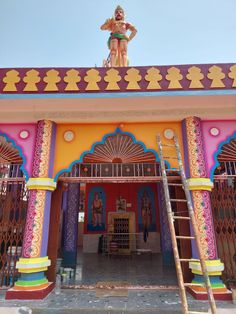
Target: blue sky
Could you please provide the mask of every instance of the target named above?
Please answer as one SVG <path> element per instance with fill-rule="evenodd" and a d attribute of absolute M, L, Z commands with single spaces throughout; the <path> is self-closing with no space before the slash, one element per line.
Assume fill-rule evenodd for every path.
<path fill-rule="evenodd" d="M 138 30 L 137 35 L 129 45 L 129 57 L 131 66 L 207 63 L 226 63 L 236 62 L 236 42 L 235 38 L 236 24 L 235 14 L 236 10 L 236 0 L 230 0 L 125 0 L 116 1 L 108 0 L 0 0 L 0 67 L 89 67 L 102 65 L 102 60 L 108 56 L 107 39 L 110 34 L 106 31 L 101 31 L 100 26 L 107 18 L 112 16 L 115 8 L 119 4 L 124 7 L 126 14 L 126 20 L 135 25 Z"/>

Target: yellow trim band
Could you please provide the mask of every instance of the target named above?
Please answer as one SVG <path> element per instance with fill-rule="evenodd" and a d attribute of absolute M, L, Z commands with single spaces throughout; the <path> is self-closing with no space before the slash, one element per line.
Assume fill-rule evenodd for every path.
<path fill-rule="evenodd" d="M 39 269 L 47 267 L 51 265 L 51 261 L 49 260 L 47 256 L 46 257 L 36 258 L 20 258 L 19 260 L 16 264 L 16 268 L 19 269 L 24 270 L 36 270 L 31 272 L 34 272 L 39 270 Z"/>
<path fill-rule="evenodd" d="M 187 178 L 188 188 L 190 190 L 204 190 L 211 191 L 213 189 L 214 185 L 212 181 L 208 178 L 189 178 L 188 180 Z"/>
<path fill-rule="evenodd" d="M 222 275 L 222 271 L 218 271 L 210 272 L 208 270 L 208 275 L 211 276 L 221 276 Z M 199 275 L 203 275 L 202 272 L 203 271 L 195 270 L 192 269 L 192 273 L 195 274 Z"/>
<path fill-rule="evenodd" d="M 221 275 L 221 274 L 224 269 L 224 265 L 219 259 L 217 260 L 208 260 L 204 263 L 206 263 L 206 267 L 209 274 L 209 275 L 213 276 L 214 275 Z M 197 262 L 193 261 L 194 262 L 189 262 L 189 268 L 191 269 L 192 273 L 202 275 L 201 267 L 200 262 L 201 261 Z"/>
<path fill-rule="evenodd" d="M 20 268 L 17 270 L 21 273 L 29 273 L 40 272 L 45 271 L 49 268 L 47 267 L 42 267 L 40 268 L 32 268 L 26 269 Z"/>
<path fill-rule="evenodd" d="M 36 189 L 41 190 L 45 190 L 54 191 L 56 188 L 57 183 L 51 178 L 29 178 L 29 179 L 27 183 L 27 187 L 29 190 Z"/>
<path fill-rule="evenodd" d="M 32 258 L 25 258 L 21 257 L 19 260 L 20 263 L 25 264 L 32 264 L 42 262 L 48 261 L 48 259 L 49 261 L 48 256 L 44 256 L 46 257 Z"/>
<path fill-rule="evenodd" d="M 205 262 L 207 266 L 222 266 L 223 264 L 220 259 L 216 259 L 218 260 L 206 260 Z M 200 260 L 198 261 L 194 261 L 190 262 L 192 264 L 190 265 L 195 265 L 199 266 L 200 264 Z"/>

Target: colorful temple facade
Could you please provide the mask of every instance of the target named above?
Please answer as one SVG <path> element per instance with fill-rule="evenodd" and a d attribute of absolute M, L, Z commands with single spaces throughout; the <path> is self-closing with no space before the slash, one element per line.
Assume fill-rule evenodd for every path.
<path fill-rule="evenodd" d="M 0 69 L 0 197 L 1 285 L 10 287 L 6 294 L 7 299 L 28 299 L 43 298 L 54 288 L 57 258 L 63 257 L 65 265 L 73 267 L 76 263 L 77 250 L 80 232 L 78 228 L 78 212 L 84 212 L 83 251 L 89 253 L 97 253 L 100 239 L 112 233 L 122 233 L 144 235 L 147 231 L 148 239 L 143 238 L 139 249 L 162 254 L 163 263 L 172 264 L 172 251 L 165 211 L 164 199 L 159 169 L 159 161 L 156 138 L 158 133 L 167 145 L 176 133 L 179 139 L 198 224 L 201 240 L 214 293 L 217 299 L 230 299 L 229 283 L 236 279 L 236 182 L 236 64 L 200 64 L 189 65 L 106 68 L 31 68 Z M 199 263 L 192 261 L 184 274 L 195 282 L 203 282 Z M 180 241 L 181 252 L 189 257 L 198 258 L 195 247 Z M 201 300 L 207 295 L 201 286 L 192 289 L 192 294 Z M 122 253 L 131 253 L 137 249 L 131 245 L 128 237 L 128 244 L 124 245 Z M 177 163 L 165 162 L 169 168 L 175 168 Z M 177 196 L 183 192 L 176 188 L 172 192 Z M 179 228 L 180 235 L 187 227 L 181 224 Z M 113 252 L 119 251 L 113 242 Z"/>

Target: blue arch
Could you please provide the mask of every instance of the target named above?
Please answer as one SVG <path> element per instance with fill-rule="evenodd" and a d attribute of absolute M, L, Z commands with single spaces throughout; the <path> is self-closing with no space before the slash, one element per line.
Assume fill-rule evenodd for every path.
<path fill-rule="evenodd" d="M 124 132 L 119 128 L 117 128 L 114 132 L 104 135 L 101 141 L 97 142 L 94 143 L 91 148 L 90 151 L 85 151 L 81 154 L 80 158 L 72 162 L 69 167 L 61 170 L 57 173 L 54 179 L 54 181 L 58 181 L 57 180 L 62 173 L 71 171 L 74 164 L 75 165 L 77 163 L 82 163 L 83 161 L 83 157 L 87 154 L 89 153 L 92 154 L 94 153 L 95 146 L 99 144 L 104 144 L 107 138 L 111 136 L 113 136 L 119 133 L 125 135 L 127 135 L 131 137 L 134 143 L 134 144 L 138 144 L 142 146 L 145 153 L 149 152 L 153 153 L 155 157 L 157 162 L 161 161 L 160 160 L 158 155 L 156 151 L 152 149 L 147 149 L 145 144 L 143 142 L 139 141 L 137 141 L 135 137 L 132 133 L 128 132 Z M 165 161 L 166 164 L 169 169 L 170 167 L 170 165 L 168 161 Z"/>
<path fill-rule="evenodd" d="M 16 148 L 18 150 L 19 154 L 22 159 L 23 162 L 21 166 L 20 165 L 20 169 L 23 173 L 26 179 L 27 182 L 29 178 L 29 176 L 27 170 L 25 168 L 26 163 L 26 159 L 22 151 L 21 147 L 18 146 L 13 139 L 10 139 L 8 135 L 5 134 L 0 132 L 0 136 L 3 136 L 6 140 L 6 141 L 11 143 L 15 149 Z"/>
<path fill-rule="evenodd" d="M 227 144 L 234 138 L 236 138 L 236 132 L 235 132 L 224 141 L 219 144 L 221 145 L 219 145 L 217 150 L 214 154 L 214 160 L 215 162 L 213 168 L 211 169 L 210 176 L 211 181 L 213 181 L 214 177 L 214 174 L 215 170 L 220 164 L 217 159 L 217 158 L 220 153 L 223 146 L 223 145 Z"/>

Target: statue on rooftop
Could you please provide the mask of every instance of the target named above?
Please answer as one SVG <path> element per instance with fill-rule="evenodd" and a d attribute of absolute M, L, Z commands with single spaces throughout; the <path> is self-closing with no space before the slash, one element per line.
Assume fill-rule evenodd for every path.
<path fill-rule="evenodd" d="M 133 39 L 137 32 L 136 28 L 132 25 L 124 20 L 125 13 L 122 7 L 118 5 L 114 13 L 114 17 L 107 19 L 101 27 L 102 30 L 107 30 L 111 32 L 108 42 L 108 47 L 110 51 L 110 60 L 106 63 L 110 63 L 107 65 L 113 67 L 128 66 L 127 50 L 128 42 Z M 128 30 L 131 32 L 129 36 L 125 35 Z"/>

